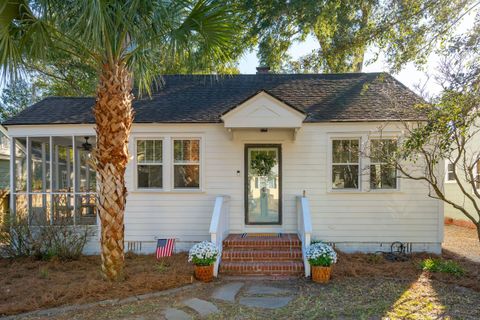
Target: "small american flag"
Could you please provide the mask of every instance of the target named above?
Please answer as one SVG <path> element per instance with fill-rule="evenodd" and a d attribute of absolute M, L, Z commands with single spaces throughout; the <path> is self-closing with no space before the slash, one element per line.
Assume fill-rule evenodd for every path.
<path fill-rule="evenodd" d="M 159 259 L 163 257 L 171 256 L 174 248 L 175 243 L 175 239 L 158 239 L 157 244 L 156 254 L 156 258 Z"/>

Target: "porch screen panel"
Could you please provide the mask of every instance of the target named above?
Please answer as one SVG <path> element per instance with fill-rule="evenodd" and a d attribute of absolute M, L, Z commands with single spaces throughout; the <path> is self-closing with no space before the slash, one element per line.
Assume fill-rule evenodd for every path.
<path fill-rule="evenodd" d="M 200 142 L 198 139 L 180 140 L 174 140 L 174 188 L 179 189 L 198 189 L 200 186 Z"/>
<path fill-rule="evenodd" d="M 26 151 L 27 149 L 26 138 L 15 138 L 15 170 L 15 192 L 27 192 L 27 155 Z"/>
<path fill-rule="evenodd" d="M 75 183 L 75 224 L 80 225 L 96 225 L 96 205 L 97 201 L 96 192 L 97 183 L 96 178 L 96 172 L 92 165 L 92 151 L 96 145 L 96 140 L 94 136 L 87 137 L 81 136 L 75 138 L 76 149 L 74 153 L 74 163 L 76 176 Z"/>
<path fill-rule="evenodd" d="M 74 212 L 74 194 L 73 177 L 74 173 L 73 168 L 73 142 L 71 136 L 52 137 L 52 152 L 53 156 L 52 163 L 52 185 L 53 189 L 52 200 L 52 213 L 53 223 L 58 224 L 74 224 L 74 220 L 73 216 Z"/>
<path fill-rule="evenodd" d="M 30 144 L 29 148 L 30 156 L 29 160 L 30 162 L 30 172 L 29 179 L 30 191 L 29 198 L 30 218 L 31 224 L 38 225 L 50 224 L 51 216 L 50 212 L 51 208 L 51 198 L 48 194 L 50 191 L 50 159 L 49 138 L 29 137 Z"/>

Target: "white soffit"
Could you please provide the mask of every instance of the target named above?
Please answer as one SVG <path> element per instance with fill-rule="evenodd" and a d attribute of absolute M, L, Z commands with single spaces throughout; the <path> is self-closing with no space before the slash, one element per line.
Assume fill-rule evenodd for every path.
<path fill-rule="evenodd" d="M 301 128 L 306 115 L 265 92 L 262 91 L 242 103 L 222 116 L 221 118 L 224 123 L 225 128 Z"/>

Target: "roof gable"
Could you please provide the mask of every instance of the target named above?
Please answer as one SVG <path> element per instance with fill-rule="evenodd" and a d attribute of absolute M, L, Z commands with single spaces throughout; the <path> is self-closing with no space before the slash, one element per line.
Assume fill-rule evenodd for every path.
<path fill-rule="evenodd" d="M 260 91 L 224 114 L 221 118 L 224 123 L 226 128 L 300 128 L 306 117 L 304 113 L 283 102 L 265 91 Z"/>

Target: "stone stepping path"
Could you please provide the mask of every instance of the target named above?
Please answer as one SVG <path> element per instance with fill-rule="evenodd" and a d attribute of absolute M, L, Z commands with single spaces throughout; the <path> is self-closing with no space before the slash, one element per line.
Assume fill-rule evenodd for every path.
<path fill-rule="evenodd" d="M 235 302 L 236 295 L 237 295 L 239 291 L 244 285 L 244 283 L 240 282 L 232 282 L 234 283 L 229 283 L 218 288 L 213 292 L 212 296 L 214 299 L 221 300 L 229 302 Z"/>
<path fill-rule="evenodd" d="M 273 309 L 281 308 L 287 305 L 293 298 L 291 295 L 286 297 L 244 297 L 240 298 L 239 303 L 245 306 L 250 307 L 258 308 Z"/>
<path fill-rule="evenodd" d="M 164 315 L 167 320 L 191 320 L 193 319 L 190 315 L 185 312 L 181 310 L 172 308 L 169 308 L 164 311 Z"/>
<path fill-rule="evenodd" d="M 290 292 L 289 290 L 273 287 L 261 285 L 253 285 L 245 292 L 249 295 L 270 295 L 285 294 Z"/>
<path fill-rule="evenodd" d="M 196 311 L 201 317 L 205 317 L 214 313 L 220 312 L 217 306 L 210 302 L 200 299 L 196 298 L 192 298 L 183 301 L 183 304 Z"/>
<path fill-rule="evenodd" d="M 219 286 L 213 291 L 211 298 L 215 300 L 231 303 L 238 303 L 241 305 L 252 308 L 275 309 L 287 306 L 294 298 L 293 291 L 289 288 L 282 288 L 261 284 L 249 284 L 245 290 L 241 290 L 245 286 L 245 282 L 231 282 Z M 202 318 L 221 312 L 214 303 L 194 297 L 189 299 L 183 300 L 182 304 L 198 314 Z M 192 320 L 193 316 L 182 310 L 173 308 L 169 308 L 164 311 L 164 315 L 167 320 Z"/>
<path fill-rule="evenodd" d="M 266 285 L 257 285 L 255 284 L 248 287 L 240 296 L 238 303 L 245 306 L 253 308 L 275 309 L 285 307 L 292 299 L 293 301 L 292 291 L 288 289 L 275 287 Z M 245 284 L 241 282 L 232 282 L 221 286 L 214 291 L 212 295 L 212 298 L 232 303 L 236 303 L 236 297 Z"/>

